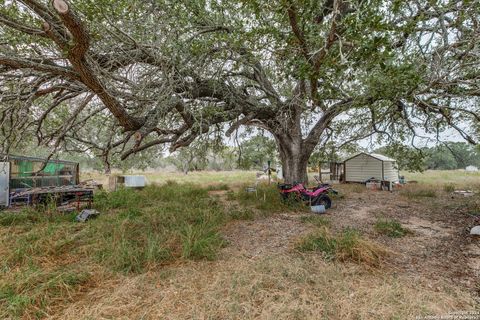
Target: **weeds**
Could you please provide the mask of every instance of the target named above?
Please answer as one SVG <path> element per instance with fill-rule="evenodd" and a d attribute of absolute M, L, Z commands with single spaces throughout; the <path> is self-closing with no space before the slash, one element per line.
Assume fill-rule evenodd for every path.
<path fill-rule="evenodd" d="M 38 223 L 45 222 L 55 223 L 65 221 L 72 221 L 73 217 L 75 213 L 70 213 L 66 214 L 57 211 L 56 203 L 52 200 L 49 200 L 48 202 L 42 205 L 35 207 L 24 207 L 21 211 L 17 212 L 8 211 L 0 212 L 0 226 L 8 227 L 21 226 L 33 225 Z"/>
<path fill-rule="evenodd" d="M 100 217 L 97 227 L 100 234 L 99 248 L 96 254 L 98 261 L 118 271 L 126 273 L 132 272 L 137 273 L 157 264 L 166 263 L 177 257 L 189 259 L 213 259 L 222 242 L 218 230 L 224 220 L 224 213 L 218 202 L 208 196 L 207 190 L 191 185 L 180 185 L 174 182 L 169 182 L 162 186 L 149 186 L 138 192 L 130 191 L 136 198 L 130 196 L 124 197 L 126 190 L 121 190 L 104 195 L 100 205 L 104 210 L 128 207 L 117 215 Z M 109 229 L 105 231 L 105 225 L 109 225 Z"/>
<path fill-rule="evenodd" d="M 213 260 L 216 256 L 217 250 L 224 245 L 224 242 L 217 230 L 206 224 L 192 225 L 186 224 L 181 232 L 182 246 L 182 257 L 188 259 L 202 259 Z"/>
<path fill-rule="evenodd" d="M 388 254 L 386 250 L 377 244 L 361 237 L 358 231 L 351 229 L 345 229 L 338 235 L 332 235 L 325 226 L 301 240 L 297 247 L 298 250 L 303 252 L 310 251 L 318 251 L 322 252 L 327 260 L 334 260 L 343 262 L 348 261 L 366 265 L 372 267 L 379 267 L 382 257 Z"/>
<path fill-rule="evenodd" d="M 15 232 L 15 237 L 9 237 L 7 233 L 0 233 L 2 245 L 0 288 L 0 318 L 23 317 L 44 317 L 52 303 L 58 304 L 61 298 L 68 301 L 87 279 L 80 272 L 94 265 L 106 272 L 139 273 L 178 259 L 214 259 L 218 251 L 225 243 L 218 230 L 226 222 L 224 209 L 218 202 L 210 197 L 207 190 L 193 185 L 181 185 L 171 182 L 161 186 L 149 186 L 141 190 L 121 189 L 112 193 L 101 192 L 95 196 L 95 207 L 102 213 L 98 218 L 83 224 L 73 222 L 75 213 L 67 215 L 53 213 L 47 214 L 29 209 L 19 213 L 0 213 L 0 225 L 10 228 Z M 237 217 L 248 218 L 250 213 L 245 211 Z M 47 211 L 51 213 L 51 207 L 46 207 Z M 57 265 L 62 265 L 57 269 L 51 268 Z"/>
<path fill-rule="evenodd" d="M 383 234 L 389 237 L 395 238 L 402 237 L 410 233 L 410 231 L 402 226 L 399 222 L 395 220 L 380 219 L 375 223 L 374 228 L 378 233 Z"/>
<path fill-rule="evenodd" d="M 253 211 L 254 210 L 252 210 L 248 208 L 243 208 L 241 209 L 235 209 L 229 212 L 229 217 L 234 220 L 254 220 L 255 215 Z"/>
<path fill-rule="evenodd" d="M 330 224 L 330 220 L 322 216 L 318 215 L 307 215 L 309 216 L 305 216 L 301 217 L 301 221 L 305 223 L 308 223 L 318 227 L 325 226 L 329 226 Z"/>
<path fill-rule="evenodd" d="M 2 212 L 0 215 L 0 225 L 3 226 L 12 226 L 23 225 L 31 223 L 35 223 L 41 219 L 41 216 L 37 213 L 33 213 L 30 211 L 25 210 L 21 212 Z"/>
<path fill-rule="evenodd" d="M 444 184 L 443 189 L 446 192 L 450 193 L 455 191 L 455 184 L 451 183 L 447 183 L 449 184 Z"/>
<path fill-rule="evenodd" d="M 114 220 L 117 225 L 112 225 L 111 229 L 103 232 L 99 229 L 98 246 L 94 251 L 95 256 L 98 262 L 116 271 L 127 273 L 138 273 L 143 271 L 149 266 L 154 264 L 168 261 L 171 257 L 171 250 L 165 246 L 165 238 L 162 233 L 155 232 L 154 226 L 149 221 L 145 221 L 138 219 L 133 220 L 128 219 L 123 221 Z M 97 227 L 100 229 L 106 224 L 104 222 Z"/>
<path fill-rule="evenodd" d="M 242 206 L 253 207 L 261 211 L 265 215 L 281 211 L 304 210 L 308 210 L 301 201 L 297 201 L 294 199 L 289 199 L 288 201 L 284 201 L 275 185 L 258 185 L 255 192 L 249 192 L 246 186 L 236 193 L 228 193 L 227 196 L 229 200 L 237 200 Z"/>
<path fill-rule="evenodd" d="M 411 185 L 406 187 L 400 191 L 400 194 L 408 198 L 435 198 L 437 195 L 435 189 L 428 187 L 415 185 L 415 186 Z"/>
<path fill-rule="evenodd" d="M 124 210 L 119 213 L 119 218 L 122 219 L 134 219 L 142 216 L 143 213 L 142 212 L 139 208 L 129 208 L 125 210 Z"/>
<path fill-rule="evenodd" d="M 8 283 L 4 280 L 0 281 L 0 318 L 16 317 L 37 318 L 48 316 L 48 311 L 52 306 L 50 302 L 62 298 L 71 300 L 72 294 L 77 291 L 79 287 L 87 282 L 90 277 L 89 273 L 69 267 L 60 267 L 52 270 L 44 271 L 34 266 L 28 266 L 15 273 L 12 279 Z"/>
<path fill-rule="evenodd" d="M 348 184 L 347 184 L 341 187 L 344 189 L 345 189 L 345 193 L 350 193 L 348 192 L 355 193 L 362 193 L 367 191 L 365 184 L 354 183 Z"/>
<path fill-rule="evenodd" d="M 331 260 L 335 258 L 337 246 L 337 239 L 330 234 L 327 228 L 323 228 L 318 231 L 311 234 L 306 237 L 297 245 L 297 249 L 303 252 L 310 251 L 321 251 L 324 255 L 326 259 Z"/>
<path fill-rule="evenodd" d="M 207 189 L 209 191 L 225 191 L 230 189 L 228 185 L 224 183 L 220 184 L 214 184 L 207 186 L 206 190 Z"/>
<path fill-rule="evenodd" d="M 99 193 L 95 195 L 94 201 L 95 207 L 101 210 L 123 208 L 134 208 L 139 206 L 140 204 L 138 200 L 138 192 L 135 190 L 123 188 L 112 192 L 108 192 L 104 191 Z"/>
<path fill-rule="evenodd" d="M 468 211 L 467 214 L 471 216 L 477 217 L 480 216 L 480 210 L 470 210 L 472 211 Z"/>

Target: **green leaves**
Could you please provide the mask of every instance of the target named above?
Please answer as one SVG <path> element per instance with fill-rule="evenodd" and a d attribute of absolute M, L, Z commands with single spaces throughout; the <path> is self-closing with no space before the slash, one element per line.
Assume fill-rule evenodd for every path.
<path fill-rule="evenodd" d="M 402 97 L 409 96 L 411 92 L 418 88 L 422 82 L 422 74 L 425 72 L 421 65 L 408 62 L 392 62 L 382 63 L 368 71 L 368 74 L 364 75 L 366 86 L 367 84 L 369 94 L 377 99 L 394 100 Z"/>
<path fill-rule="evenodd" d="M 342 100 L 350 101 L 348 110 L 341 110 L 342 117 L 328 123 L 329 139 L 367 137 L 376 132 L 378 141 L 382 142 L 383 137 L 403 142 L 411 138 L 421 126 L 428 134 L 440 132 L 449 126 L 465 122 L 478 137 L 478 108 L 475 101 L 480 80 L 475 28 L 479 6 L 474 1 L 465 1 L 460 8 L 455 3 L 442 1 L 412 2 L 395 0 L 337 1 L 335 11 L 328 1 L 297 0 L 268 2 L 256 0 L 223 1 L 171 0 L 142 1 L 83 0 L 71 2 L 72 10 L 85 27 L 91 39 L 85 66 L 81 68 L 67 54 L 69 50 L 48 37 L 40 37 L 23 28 L 40 28 L 46 17 L 18 1 L 4 1 L 0 13 L 23 27 L 0 24 L 0 34 L 6 43 L 0 47 L 0 55 L 27 59 L 29 64 L 11 67 L 0 75 L 1 96 L 0 115 L 15 112 L 2 135 L 13 141 L 37 138 L 46 144 L 53 143 L 69 121 L 73 107 L 90 92 L 102 92 L 101 101 L 96 98 L 72 120 L 78 122 L 67 129 L 69 139 L 61 138 L 65 146 L 99 155 L 106 161 L 107 157 L 158 143 L 175 143 L 183 139 L 183 146 L 211 126 L 217 134 L 223 130 L 223 125 L 249 114 L 253 124 L 274 133 L 295 130 L 305 136 L 326 109 Z M 133 139 L 122 141 L 129 134 L 123 131 L 119 123 L 129 130 L 135 127 L 127 123 L 143 124 L 142 132 L 146 133 L 137 146 Z M 70 39 L 65 26 L 59 25 L 57 30 L 72 48 L 78 39 Z M 79 74 L 88 73 L 89 77 L 75 78 L 68 72 L 59 72 L 63 68 L 74 69 Z M 172 100 L 184 102 L 184 113 L 172 107 Z M 113 113 L 101 111 L 103 104 Z M 300 124 L 292 117 L 297 111 Z M 130 116 L 136 121 L 124 121 Z"/>

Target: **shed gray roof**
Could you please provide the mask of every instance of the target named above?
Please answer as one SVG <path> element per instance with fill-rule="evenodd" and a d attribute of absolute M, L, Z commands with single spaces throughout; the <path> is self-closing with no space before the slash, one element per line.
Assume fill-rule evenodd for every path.
<path fill-rule="evenodd" d="M 395 162 L 396 160 L 394 159 L 380 154 L 370 153 L 369 155 L 380 160 L 388 162 Z"/>
<path fill-rule="evenodd" d="M 396 160 L 380 154 L 370 153 L 361 152 L 348 158 L 344 160 L 344 162 L 354 158 L 362 154 L 364 154 L 372 157 L 381 161 L 388 162 L 396 162 Z"/>

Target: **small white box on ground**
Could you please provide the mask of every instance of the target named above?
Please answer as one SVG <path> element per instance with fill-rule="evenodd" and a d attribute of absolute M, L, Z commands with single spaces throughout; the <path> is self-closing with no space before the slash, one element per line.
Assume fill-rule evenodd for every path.
<path fill-rule="evenodd" d="M 125 187 L 135 187 L 133 188 L 140 187 L 145 187 L 145 176 L 140 175 L 138 176 L 125 176 Z"/>

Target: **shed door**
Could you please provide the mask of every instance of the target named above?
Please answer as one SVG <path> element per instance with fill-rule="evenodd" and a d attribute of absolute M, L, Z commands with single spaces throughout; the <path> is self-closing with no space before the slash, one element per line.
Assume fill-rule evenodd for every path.
<path fill-rule="evenodd" d="M 8 162 L 0 162 L 0 206 L 8 206 L 9 204 L 9 181 L 10 163 Z"/>

